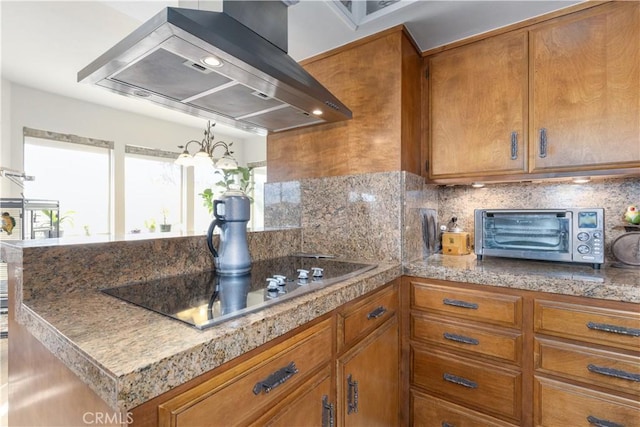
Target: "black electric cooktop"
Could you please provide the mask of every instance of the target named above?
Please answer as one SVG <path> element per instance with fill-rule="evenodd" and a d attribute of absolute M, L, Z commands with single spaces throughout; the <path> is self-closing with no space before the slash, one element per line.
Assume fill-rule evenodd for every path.
<path fill-rule="evenodd" d="M 163 278 L 147 282 L 134 283 L 117 287 L 102 289 L 102 292 L 191 325 L 199 329 L 205 329 L 226 320 L 246 314 L 303 294 L 347 279 L 376 267 L 372 264 L 356 263 L 329 258 L 300 255 L 290 256 L 254 262 L 250 273 L 237 276 L 218 275 L 213 271 Z M 307 278 L 298 278 L 301 274 L 298 270 L 308 271 Z"/>

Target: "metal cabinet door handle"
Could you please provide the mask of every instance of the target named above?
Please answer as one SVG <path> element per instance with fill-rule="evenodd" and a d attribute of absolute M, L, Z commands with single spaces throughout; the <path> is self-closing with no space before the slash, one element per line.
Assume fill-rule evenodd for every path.
<path fill-rule="evenodd" d="M 265 379 L 256 383 L 253 389 L 254 395 L 259 395 L 261 392 L 268 393 L 273 389 L 281 384 L 285 382 L 292 376 L 299 372 L 293 361 L 286 366 L 271 374 Z"/>
<path fill-rule="evenodd" d="M 385 312 L 386 314 L 387 310 L 384 306 L 380 306 L 369 313 L 368 312 L 367 318 L 368 320 L 375 319 L 381 317 Z"/>
<path fill-rule="evenodd" d="M 469 309 L 478 309 L 479 305 L 476 303 L 472 303 L 460 300 L 446 298 L 444 299 L 443 300 L 443 304 L 458 307 Z"/>
<path fill-rule="evenodd" d="M 544 159 L 547 155 L 547 132 L 545 128 L 541 128 L 539 132 L 539 157 Z"/>
<path fill-rule="evenodd" d="M 597 427 L 624 427 L 624 425 L 614 422 L 608 420 L 600 419 L 591 415 L 590 414 L 587 418 L 588 423 Z"/>
<path fill-rule="evenodd" d="M 456 384 L 460 385 L 467 388 L 475 389 L 479 386 L 478 385 L 477 383 L 471 380 L 452 374 L 448 373 L 444 373 L 442 378 L 446 381 Z"/>
<path fill-rule="evenodd" d="M 333 403 L 329 403 L 327 395 L 323 395 L 322 404 L 322 427 L 334 427 L 335 421 L 335 409 Z"/>
<path fill-rule="evenodd" d="M 353 381 L 350 373 L 347 380 L 348 387 L 347 400 L 347 408 L 348 406 L 347 414 L 358 413 L 358 381 Z"/>
<path fill-rule="evenodd" d="M 598 365 L 588 364 L 587 369 L 591 372 L 603 375 L 635 382 L 640 382 L 640 374 L 637 374 L 616 369 L 612 368 L 597 366 Z"/>
<path fill-rule="evenodd" d="M 516 131 L 511 132 L 511 160 L 517 160 L 518 156 L 518 135 Z"/>
<path fill-rule="evenodd" d="M 448 332 L 444 332 L 442 337 L 448 340 L 466 344 L 475 345 L 479 345 L 479 340 L 471 337 L 467 337 L 462 335 L 450 333 Z"/>
<path fill-rule="evenodd" d="M 592 322 L 588 322 L 586 325 L 589 329 L 618 334 L 631 336 L 636 337 L 640 337 L 640 329 L 633 328 L 629 328 L 621 326 Z"/>

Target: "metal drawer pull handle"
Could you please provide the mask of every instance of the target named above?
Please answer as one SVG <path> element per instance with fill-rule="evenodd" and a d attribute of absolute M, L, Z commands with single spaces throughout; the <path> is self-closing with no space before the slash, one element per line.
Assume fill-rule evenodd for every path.
<path fill-rule="evenodd" d="M 517 131 L 516 133 L 515 131 L 511 133 L 511 160 L 517 160 L 518 156 L 518 144 Z"/>
<path fill-rule="evenodd" d="M 253 389 L 254 396 L 260 394 L 261 392 L 268 393 L 273 389 L 288 380 L 292 376 L 298 372 L 294 362 L 291 363 L 268 376 L 265 380 L 257 382 Z"/>
<path fill-rule="evenodd" d="M 334 427 L 335 414 L 334 411 L 334 404 L 328 402 L 328 396 L 323 394 L 322 405 L 322 427 Z"/>
<path fill-rule="evenodd" d="M 470 380 L 452 374 L 446 373 L 443 374 L 443 379 L 446 381 L 460 385 L 469 388 L 475 389 L 479 386 L 474 382 Z"/>
<path fill-rule="evenodd" d="M 441 427 L 454 427 L 456 426 L 445 421 L 443 421 L 441 425 Z"/>
<path fill-rule="evenodd" d="M 640 329 L 633 328 L 629 328 L 621 326 L 605 324 L 602 323 L 588 322 L 586 326 L 590 329 L 619 334 L 632 336 L 635 337 L 640 337 Z"/>
<path fill-rule="evenodd" d="M 479 345 L 479 340 L 473 338 L 446 332 L 442 335 L 445 339 L 449 340 L 466 344 L 477 345 Z"/>
<path fill-rule="evenodd" d="M 367 318 L 368 320 L 375 319 L 381 317 L 384 313 L 388 312 L 386 308 L 382 306 L 380 306 L 369 313 L 368 312 Z"/>
<path fill-rule="evenodd" d="M 587 417 L 587 421 L 591 424 L 597 427 L 624 427 L 624 425 L 610 421 L 601 419 L 595 417 L 591 415 Z"/>
<path fill-rule="evenodd" d="M 478 309 L 479 305 L 475 303 L 471 303 L 459 300 L 458 300 L 447 298 L 443 299 L 443 304 L 448 305 L 464 308 L 471 309 Z"/>
<path fill-rule="evenodd" d="M 539 157 L 544 159 L 547 155 L 547 132 L 545 128 L 541 128 L 539 132 Z"/>
<path fill-rule="evenodd" d="M 347 379 L 348 383 L 348 394 L 347 396 L 348 410 L 347 414 L 356 413 L 358 412 L 358 381 L 353 381 L 350 373 Z"/>
<path fill-rule="evenodd" d="M 588 364 L 587 369 L 591 372 L 613 377 L 627 380 L 636 382 L 640 382 L 640 374 L 636 374 L 616 369 L 604 367 L 596 366 L 598 365 Z"/>

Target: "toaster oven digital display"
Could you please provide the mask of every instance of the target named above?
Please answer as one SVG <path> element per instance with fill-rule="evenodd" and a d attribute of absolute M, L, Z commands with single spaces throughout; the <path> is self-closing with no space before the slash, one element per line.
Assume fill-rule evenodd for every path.
<path fill-rule="evenodd" d="M 597 212 L 587 211 L 589 212 L 578 212 L 578 228 L 597 228 L 598 224 L 597 219 Z"/>

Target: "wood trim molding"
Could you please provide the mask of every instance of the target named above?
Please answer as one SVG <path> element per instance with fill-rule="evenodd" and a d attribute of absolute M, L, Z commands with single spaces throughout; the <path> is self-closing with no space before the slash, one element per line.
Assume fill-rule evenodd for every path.
<path fill-rule="evenodd" d="M 452 49 L 479 41 L 491 37 L 528 27 L 559 17 L 567 15 L 603 4 L 612 1 L 598 1 L 586 0 L 588 1 L 542 15 L 523 21 L 475 35 L 461 40 L 456 41 L 421 52 L 422 57 L 426 57 Z"/>
<path fill-rule="evenodd" d="M 421 52 L 413 37 L 406 27 L 402 24 L 395 26 L 387 29 L 354 41 L 350 43 L 305 59 L 298 61 L 300 65 L 304 66 L 325 58 L 350 50 L 354 48 L 371 42 L 372 41 L 400 31 L 407 37 L 415 49 L 417 54 L 421 56 Z"/>

